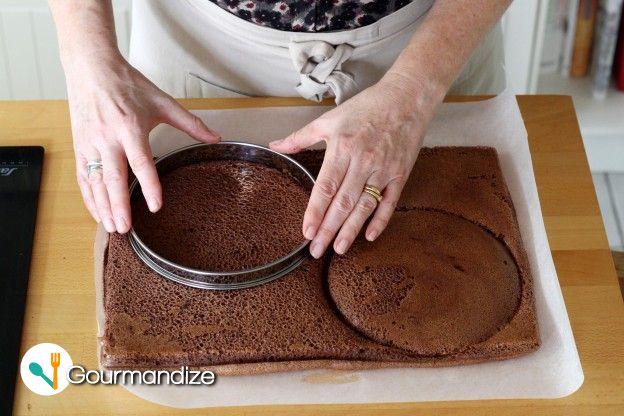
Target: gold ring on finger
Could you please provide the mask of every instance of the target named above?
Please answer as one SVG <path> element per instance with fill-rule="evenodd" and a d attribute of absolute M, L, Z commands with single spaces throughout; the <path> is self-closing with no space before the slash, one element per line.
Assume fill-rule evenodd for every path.
<path fill-rule="evenodd" d="M 372 185 L 367 184 L 364 188 L 363 192 L 367 193 L 373 197 L 379 203 L 382 201 L 383 197 L 380 190 L 376 187 Z"/>

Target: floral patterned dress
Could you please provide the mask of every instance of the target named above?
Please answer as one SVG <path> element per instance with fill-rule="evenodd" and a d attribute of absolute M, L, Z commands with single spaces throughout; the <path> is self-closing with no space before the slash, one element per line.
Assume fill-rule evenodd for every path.
<path fill-rule="evenodd" d="M 222 8 L 243 19 L 259 25 L 285 31 L 308 32 L 322 32 L 352 29 L 371 24 L 382 18 L 396 11 L 413 0 L 267 0 L 209 0 Z"/>

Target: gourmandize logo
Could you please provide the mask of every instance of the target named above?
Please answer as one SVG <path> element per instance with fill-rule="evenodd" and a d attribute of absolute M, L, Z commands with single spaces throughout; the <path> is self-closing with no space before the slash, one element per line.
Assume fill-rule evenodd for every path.
<path fill-rule="evenodd" d="M 30 362 L 29 367 L 30 372 L 34 375 L 42 378 L 52 389 L 57 390 L 58 388 L 58 368 L 60 364 L 60 352 L 54 352 L 50 354 L 50 363 L 53 369 L 53 375 L 51 379 L 45 375 L 42 368 L 40 364 L 36 362 Z"/>
<path fill-rule="evenodd" d="M 27 387 L 36 394 L 45 395 L 54 395 L 59 393 L 69 385 L 69 381 L 67 378 L 67 371 L 73 364 L 71 358 L 65 349 L 55 344 L 47 343 L 42 343 L 31 347 L 24 355 L 21 362 L 20 369 L 21 378 Z"/>

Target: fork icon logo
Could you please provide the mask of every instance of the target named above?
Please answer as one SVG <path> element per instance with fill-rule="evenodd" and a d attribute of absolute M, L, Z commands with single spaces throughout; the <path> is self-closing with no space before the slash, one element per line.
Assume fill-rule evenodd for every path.
<path fill-rule="evenodd" d="M 47 343 L 42 343 L 34 346 L 28 350 L 22 359 L 20 369 L 21 376 L 23 381 L 28 388 L 35 393 L 42 395 L 54 395 L 66 388 L 69 383 L 67 376 L 67 371 L 73 364 L 69 354 L 61 347 L 55 344 Z"/>

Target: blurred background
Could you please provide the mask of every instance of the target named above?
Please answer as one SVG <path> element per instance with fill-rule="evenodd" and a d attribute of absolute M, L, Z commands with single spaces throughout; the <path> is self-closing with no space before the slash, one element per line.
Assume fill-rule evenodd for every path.
<path fill-rule="evenodd" d="M 624 48 L 624 31 L 621 19 L 622 0 L 515 0 L 503 18 L 506 54 L 506 68 L 509 87 L 515 94 L 565 94 L 573 97 L 610 244 L 613 249 L 622 251 L 624 246 Z M 58 55 L 55 30 L 46 0 L 0 0 L 0 100 L 66 99 L 64 78 Z M 131 26 L 132 0 L 113 0 L 119 47 L 122 53 L 127 56 Z"/>

